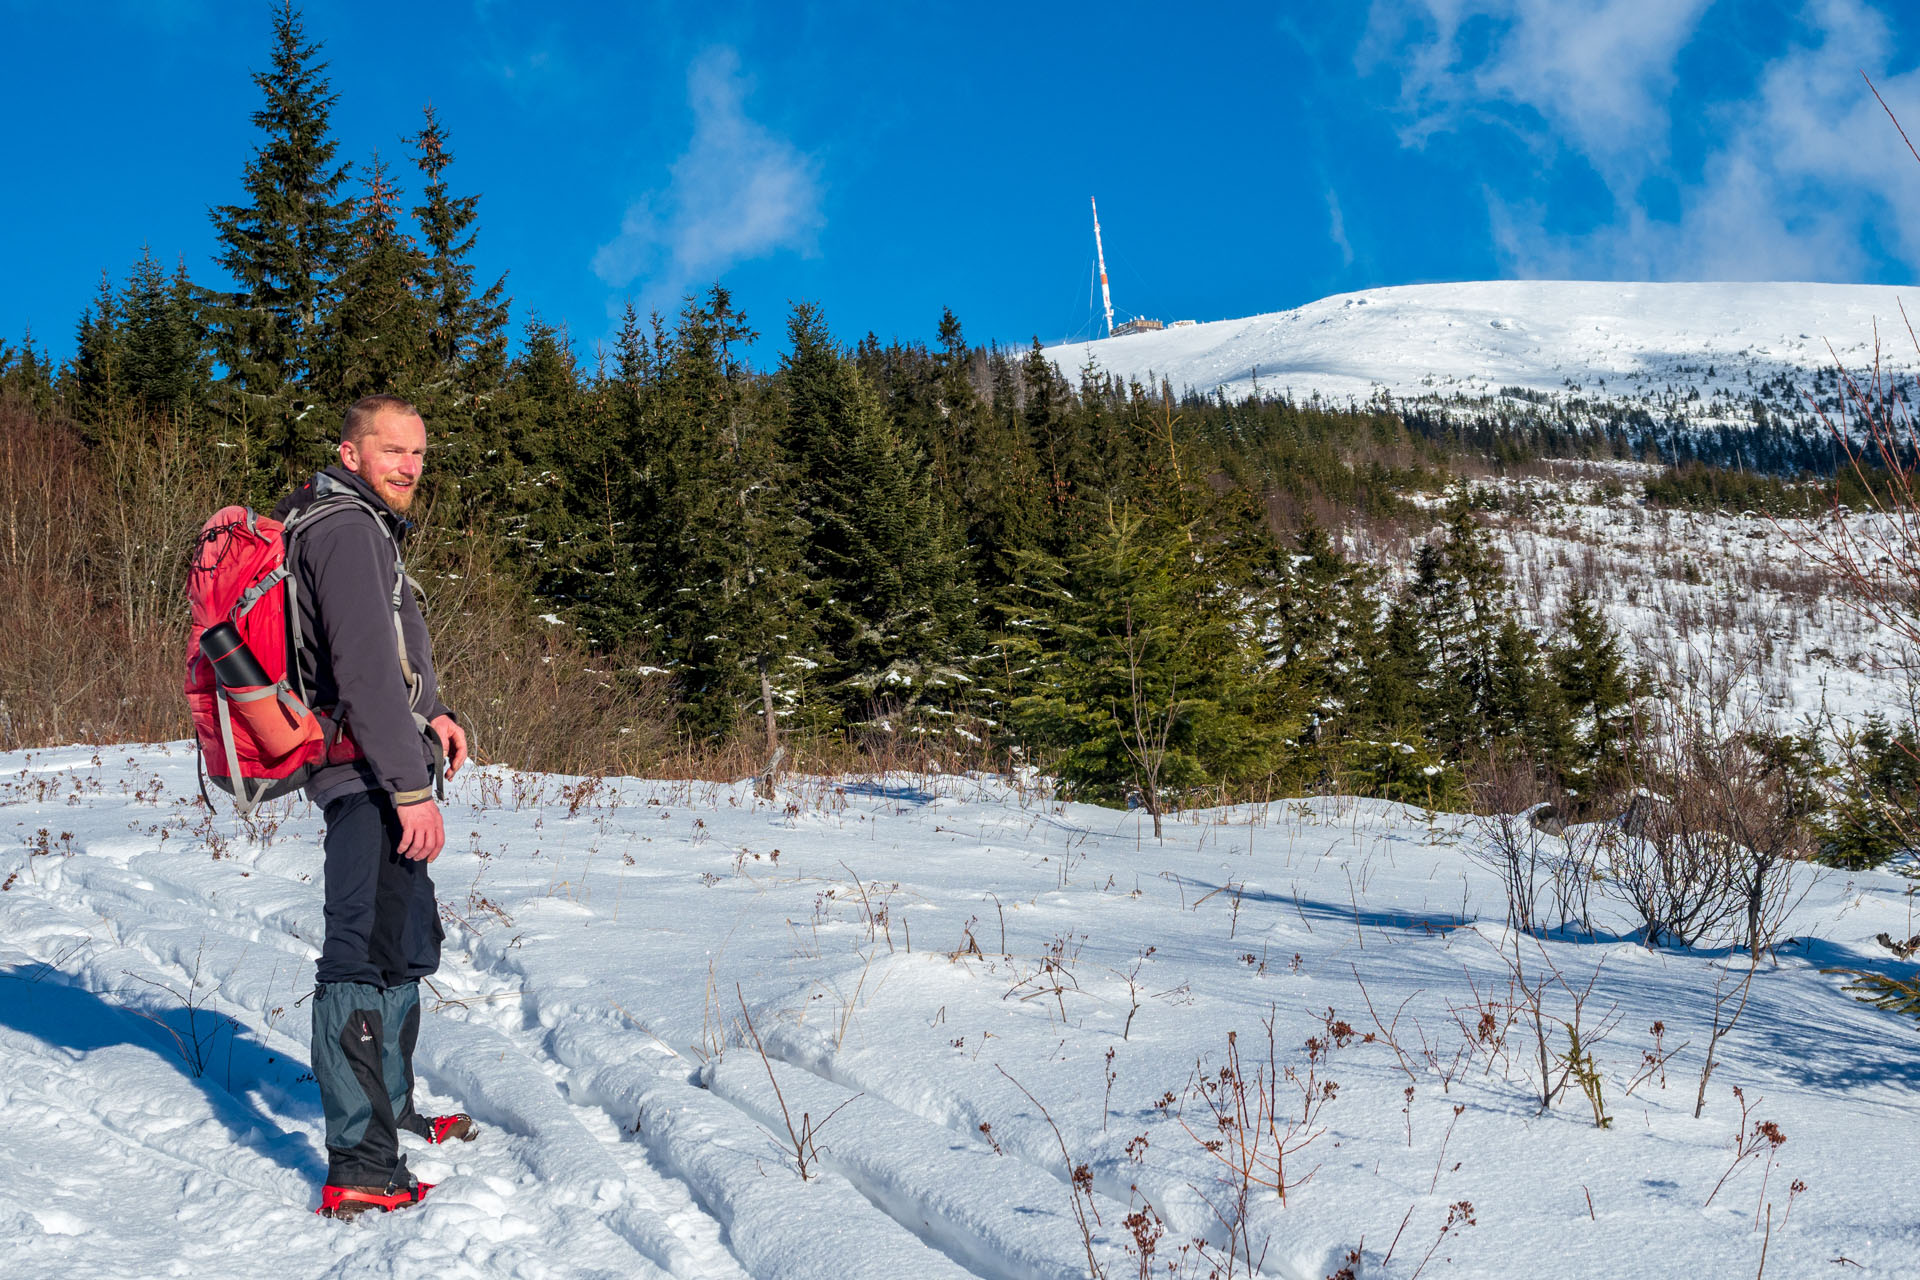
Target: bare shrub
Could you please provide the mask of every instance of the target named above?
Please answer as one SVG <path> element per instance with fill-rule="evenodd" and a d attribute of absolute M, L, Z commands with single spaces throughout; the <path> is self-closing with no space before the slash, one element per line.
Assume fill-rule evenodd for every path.
<path fill-rule="evenodd" d="M 1703 754 L 1697 770 L 1736 850 L 1735 887 L 1744 905 L 1746 946 L 1755 962 L 1779 934 L 1793 900 L 1793 870 L 1813 852 L 1806 818 L 1815 806 L 1809 787 L 1795 777 L 1789 765 L 1744 735 Z"/>
<path fill-rule="evenodd" d="M 1719 825 L 1716 807 L 1691 783 L 1687 748 L 1667 737 L 1644 736 L 1635 753 L 1644 779 L 1680 789 L 1677 796 L 1639 787 L 1605 844 L 1605 865 L 1613 890 L 1638 921 L 1644 943 L 1651 949 L 1666 944 L 1688 947 L 1719 931 L 1738 910 L 1735 849 Z"/>
<path fill-rule="evenodd" d="M 1606 828 L 1591 823 L 1563 828 L 1564 854 L 1555 867 L 1551 884 L 1556 914 L 1563 927 L 1576 922 L 1589 937 L 1593 934 L 1591 900 L 1595 885 L 1601 881 L 1600 858 Z"/>
<path fill-rule="evenodd" d="M 1318 1166 L 1301 1173 L 1293 1160 L 1326 1131 L 1318 1117 L 1338 1093 L 1339 1085 L 1324 1074 L 1332 1053 L 1357 1039 L 1354 1029 L 1329 1009 L 1324 1017 L 1325 1035 L 1307 1038 L 1305 1066 L 1281 1065 L 1276 1047 L 1275 1013 L 1271 1008 L 1263 1023 L 1267 1040 L 1266 1060 L 1247 1064 L 1241 1055 L 1237 1033 L 1229 1031 L 1225 1059 L 1213 1073 L 1197 1068 L 1177 1117 L 1184 1130 L 1225 1169 L 1224 1191 L 1198 1192 L 1227 1235 L 1221 1255 L 1210 1242 L 1195 1238 L 1193 1248 L 1216 1276 L 1257 1275 L 1270 1241 L 1255 1251 L 1249 1218 L 1257 1195 L 1272 1194 L 1284 1206 L 1288 1196 L 1311 1180 Z M 1188 1121 L 1185 1103 L 1195 1103 L 1197 1125 Z"/>
<path fill-rule="evenodd" d="M 1696 1119 L 1703 1113 L 1708 1085 L 1716 1066 L 1719 1044 L 1738 1023 L 1747 1008 L 1753 980 L 1758 966 L 1750 960 L 1736 982 L 1731 965 L 1718 966 L 1713 995 L 1713 1012 L 1709 1037 L 1699 1082 L 1694 1115 Z"/>
<path fill-rule="evenodd" d="M 137 1007 L 127 1006 L 129 1011 L 151 1023 L 170 1038 L 188 1074 L 195 1079 L 203 1078 L 212 1063 L 220 1034 L 226 1033 L 228 1048 L 228 1083 L 230 1088 L 234 1038 L 239 1034 L 240 1023 L 230 1016 L 214 1012 L 208 1007 L 219 986 L 210 979 L 203 982 L 201 972 L 204 956 L 204 944 L 196 952 L 184 989 L 122 969 L 124 975 L 170 996 L 183 1014 L 179 1027 L 172 1026 L 160 1016 Z"/>
<path fill-rule="evenodd" d="M 1596 1019 L 1589 1016 L 1589 1006 L 1603 966 L 1596 964 L 1583 985 L 1571 983 L 1540 940 L 1510 931 L 1494 945 L 1509 972 L 1509 997 L 1506 1003 L 1509 1017 L 1533 1030 L 1538 1100 L 1542 1111 L 1548 1110 L 1570 1087 L 1577 1087 L 1592 1105 L 1596 1127 L 1610 1127 L 1611 1120 L 1605 1113 L 1601 1080 L 1592 1052 L 1617 1025 L 1617 1006 L 1610 1007 Z M 1528 953 L 1528 942 L 1538 959 L 1537 967 Z M 1487 1026 L 1490 1018 L 1483 1013 L 1480 1025 Z M 1506 1027 L 1497 1031 L 1504 1042 Z"/>
<path fill-rule="evenodd" d="M 1548 927 L 1541 913 L 1543 882 L 1553 879 L 1558 859 L 1549 846 L 1555 842 L 1535 823 L 1535 816 L 1547 803 L 1550 792 L 1530 763 L 1492 756 L 1478 767 L 1468 783 L 1480 813 L 1474 822 L 1480 839 L 1468 846 L 1469 855 L 1500 877 L 1506 901 L 1506 924 L 1528 933 Z"/>
<path fill-rule="evenodd" d="M 1479 841 L 1468 846 L 1469 855 L 1500 877 L 1506 901 L 1506 922 L 1514 928 L 1536 933 L 1576 925 L 1591 935 L 1591 893 L 1597 877 L 1601 830 L 1591 825 L 1568 827 L 1562 812 L 1566 794 L 1527 760 L 1492 756 L 1478 764 L 1467 782 L 1479 813 L 1474 822 Z"/>
<path fill-rule="evenodd" d="M 1690 946 L 1719 936 L 1744 919 L 1744 943 L 1756 959 L 1778 934 L 1790 902 L 1793 866 L 1811 852 L 1806 818 L 1813 806 L 1809 787 L 1797 777 L 1791 764 L 1755 734 L 1737 733 L 1718 739 L 1695 723 L 1658 738 L 1644 738 L 1639 753 L 1645 779 L 1658 785 L 1665 794 L 1643 789 L 1606 843 L 1607 869 L 1618 892 L 1642 924 L 1647 946 Z"/>
<path fill-rule="evenodd" d="M 818 1122 L 804 1112 L 797 1127 L 793 1120 L 763 1044 L 748 1012 L 740 986 L 736 983 L 736 992 L 744 1022 L 769 1078 L 787 1133 L 787 1141 L 782 1149 L 784 1154 L 792 1157 L 797 1172 L 804 1183 L 817 1174 L 822 1154 L 817 1146 L 817 1139 L 821 1131 L 840 1111 L 864 1094 L 856 1094 L 846 1099 Z"/>
<path fill-rule="evenodd" d="M 124 423 L 109 426 L 105 442 L 90 449 L 77 428 L 62 418 L 40 416 L 17 398 L 0 399 L 0 749 L 78 741 L 156 740 L 179 736 L 188 727 L 184 701 L 179 692 L 187 624 L 181 598 L 191 534 L 213 509 L 218 459 L 186 460 L 188 442 L 171 429 Z"/>

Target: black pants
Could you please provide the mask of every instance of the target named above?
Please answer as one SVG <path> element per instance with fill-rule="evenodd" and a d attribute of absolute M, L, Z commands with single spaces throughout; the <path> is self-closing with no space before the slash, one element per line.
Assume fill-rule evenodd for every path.
<path fill-rule="evenodd" d="M 325 937 L 316 975 L 319 983 L 361 983 L 385 989 L 437 972 L 444 932 L 427 863 L 403 858 L 396 851 L 402 830 L 389 795 L 383 791 L 357 793 L 335 799 L 325 808 Z"/>
<path fill-rule="evenodd" d="M 383 791 L 336 798 L 325 810 L 325 931 L 313 1009 L 312 1061 L 326 1120 L 330 1185 L 404 1186 L 411 1180 L 398 1151 L 397 1130 L 420 1126 L 412 1107 L 412 1055 L 419 1024 L 418 979 L 437 970 L 443 933 L 427 863 L 402 858 L 396 850 L 401 830 L 389 796 Z"/>

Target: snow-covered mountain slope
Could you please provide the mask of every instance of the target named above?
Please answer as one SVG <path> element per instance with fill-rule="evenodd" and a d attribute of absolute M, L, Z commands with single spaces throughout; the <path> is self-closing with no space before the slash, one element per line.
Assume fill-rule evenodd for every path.
<path fill-rule="evenodd" d="M 1838 358 L 1850 370 L 1872 369 L 1876 330 L 1897 368 L 1920 366 L 1899 305 L 1909 292 L 1898 287 L 1799 283 L 1635 283 L 1503 281 L 1397 286 L 1329 297 L 1294 310 L 1048 348 L 1048 354 L 1071 379 L 1088 363 L 1125 378 L 1169 381 L 1176 394 L 1189 389 L 1241 398 L 1256 394 L 1363 404 L 1385 390 L 1397 400 L 1498 397 L 1507 388 L 1532 393 L 1515 400 L 1583 400 L 1640 406 L 1690 422 L 1753 421 L 1751 403 L 1763 384 L 1779 382 L 1813 393 Z M 1781 404 L 1791 413 L 1803 407 L 1783 394 Z"/>
<path fill-rule="evenodd" d="M 1232 1221 L 1268 1278 L 1557 1277 L 1733 1276 L 1786 1275 L 1914 1275 L 1920 1227 L 1884 1199 L 1911 1163 L 1917 1063 L 1910 1021 L 1854 1003 L 1830 965 L 1906 971 L 1871 940 L 1915 932 L 1907 883 L 1893 873 L 1795 875 L 1781 895 L 1782 945 L 1753 975 L 1718 935 L 1701 949 L 1646 950 L 1608 882 L 1560 875 L 1553 884 L 1592 886 L 1592 925 L 1516 935 L 1481 832 L 1463 819 L 1332 797 L 1178 815 L 1157 843 L 1138 815 L 1054 802 L 1043 786 L 979 777 L 796 780 L 771 804 L 739 786 L 463 771 L 446 805 L 450 846 L 433 868 L 448 932 L 446 962 L 425 995 L 418 1065 L 427 1108 L 463 1107 L 485 1127 L 475 1143 L 407 1150 L 415 1172 L 438 1186 L 420 1209 L 345 1225 L 316 1218 L 323 1122 L 306 1062 L 312 963 L 322 933 L 320 816 L 302 801 L 277 802 L 251 826 L 199 807 L 190 751 L 165 744 L 0 754 L 0 1275 L 10 1280 L 259 1277 L 672 1277 L 676 1280 L 1049 1280 L 1146 1274 L 1136 1241 L 1159 1233 L 1153 1276 L 1222 1274 Z M 1232 1032 L 1265 1153 L 1285 1133 L 1287 1194 L 1235 1191 L 1212 1112 Z M 1706 1049 L 1738 1004 L 1695 1118 Z M 1583 846 L 1542 836 L 1543 878 Z M 787 1123 L 817 1133 L 801 1180 Z M 1513 962 L 1542 1001 L 1534 1023 Z M 1542 1052 L 1555 1097 L 1540 1105 Z M 1567 1069 L 1590 1070 L 1591 1103 Z"/>

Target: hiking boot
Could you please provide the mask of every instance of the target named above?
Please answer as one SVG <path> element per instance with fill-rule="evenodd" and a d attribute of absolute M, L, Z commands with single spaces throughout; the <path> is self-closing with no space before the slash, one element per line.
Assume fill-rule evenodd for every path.
<path fill-rule="evenodd" d="M 413 1182 L 404 1187 L 372 1187 L 327 1185 L 323 1187 L 321 1204 L 316 1211 L 320 1216 L 343 1220 L 354 1218 L 370 1210 L 385 1212 L 407 1207 L 419 1202 L 434 1184 Z"/>
<path fill-rule="evenodd" d="M 426 1117 L 411 1112 L 399 1122 L 398 1127 L 436 1145 L 452 1140 L 473 1141 L 479 1132 L 477 1123 L 466 1113 L 455 1113 L 443 1116 Z"/>

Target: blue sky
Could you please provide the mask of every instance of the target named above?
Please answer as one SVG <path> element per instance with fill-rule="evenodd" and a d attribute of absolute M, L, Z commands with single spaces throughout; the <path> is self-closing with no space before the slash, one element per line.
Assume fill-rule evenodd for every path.
<path fill-rule="evenodd" d="M 307 33 L 326 42 L 343 156 L 407 161 L 402 141 L 431 99 L 453 136 L 455 190 L 483 192 L 479 262 L 509 275 L 516 313 L 566 323 L 584 350 L 606 337 L 625 300 L 671 312 L 684 292 L 723 278 L 761 332 L 777 340 L 791 300 L 819 301 L 838 334 L 931 339 L 942 307 L 953 307 L 973 341 L 1050 341 L 1091 332 L 1089 197 L 1099 196 L 1117 310 L 1171 319 L 1246 316 L 1372 285 L 1482 278 L 1793 279 L 1910 283 L 1920 269 L 1920 169 L 1859 79 L 1864 69 L 1920 141 L 1920 6 L 1886 0 L 1395 0 L 1248 5 L 618 4 L 481 0 L 433 5 L 309 0 Z M 24 328 L 61 356 L 103 269 L 121 278 L 143 244 L 214 283 L 207 206 L 233 199 L 253 141 L 251 69 L 266 64 L 270 25 L 265 0 L 104 0 L 60 6 L 0 0 L 0 115 L 9 121 L 11 196 L 0 203 L 0 334 L 16 341 Z"/>

